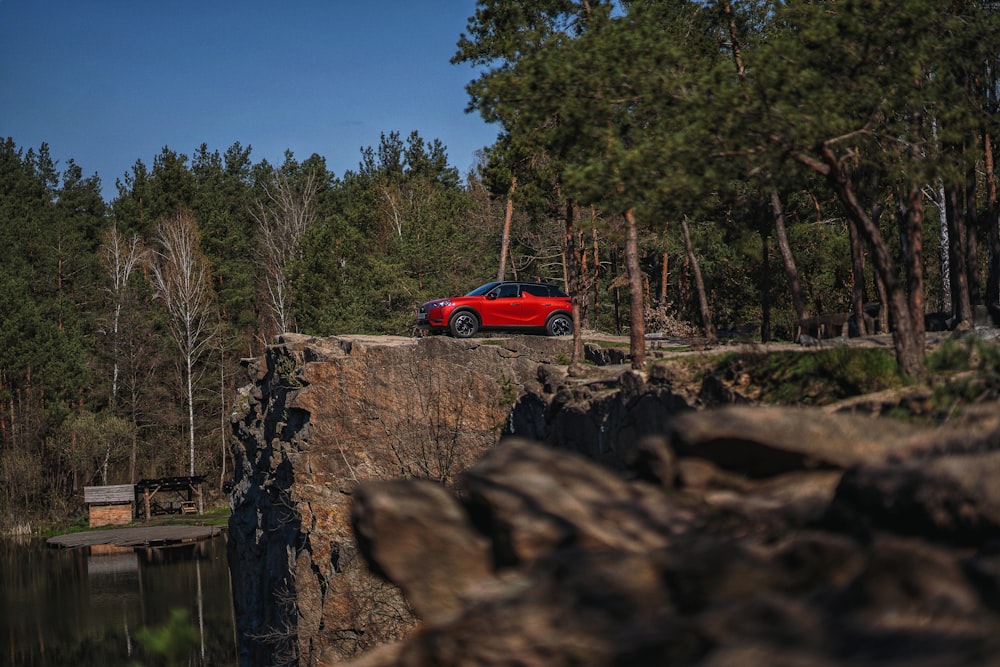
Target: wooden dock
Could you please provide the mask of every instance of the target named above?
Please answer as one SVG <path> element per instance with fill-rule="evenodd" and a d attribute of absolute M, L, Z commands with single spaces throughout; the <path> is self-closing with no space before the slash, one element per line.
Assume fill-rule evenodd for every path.
<path fill-rule="evenodd" d="M 88 531 L 53 537 L 46 540 L 49 546 L 63 548 L 71 548 L 100 545 L 109 545 L 121 547 L 152 547 L 177 545 L 211 538 L 222 533 L 225 527 L 220 526 L 191 526 L 174 525 L 170 526 L 147 526 Z"/>

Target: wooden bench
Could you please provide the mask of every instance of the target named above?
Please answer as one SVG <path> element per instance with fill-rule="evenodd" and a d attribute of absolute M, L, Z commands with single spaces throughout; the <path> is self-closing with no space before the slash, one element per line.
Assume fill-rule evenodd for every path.
<path fill-rule="evenodd" d="M 145 517 L 148 522 L 152 515 L 166 513 L 199 514 L 203 512 L 203 497 L 202 486 L 205 480 L 204 476 L 173 477 L 142 479 L 136 485 L 136 489 L 141 492 L 141 498 L 145 512 Z"/>

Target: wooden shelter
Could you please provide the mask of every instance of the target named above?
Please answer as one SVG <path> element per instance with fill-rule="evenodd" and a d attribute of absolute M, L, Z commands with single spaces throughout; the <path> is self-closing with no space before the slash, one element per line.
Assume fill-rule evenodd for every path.
<path fill-rule="evenodd" d="M 195 513 L 202 514 L 204 510 L 203 492 L 204 476 L 183 476 L 140 480 L 136 485 L 137 492 L 141 492 L 145 517 L 148 522 L 152 515 L 175 513 Z"/>
<path fill-rule="evenodd" d="M 130 484 L 124 485 L 90 486 L 84 487 L 84 499 L 88 507 L 89 523 L 90 527 L 94 527 L 106 525 L 123 525 L 131 523 L 134 517 L 136 492 L 134 486 Z"/>

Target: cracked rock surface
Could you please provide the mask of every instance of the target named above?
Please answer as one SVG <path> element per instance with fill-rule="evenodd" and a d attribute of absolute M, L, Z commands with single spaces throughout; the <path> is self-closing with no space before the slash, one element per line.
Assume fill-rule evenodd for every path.
<path fill-rule="evenodd" d="M 236 439 L 229 554 L 241 665 L 312 664 L 321 659 L 342 659 L 408 632 L 414 617 L 397 590 L 372 577 L 358 559 L 349 514 L 353 492 L 361 481 L 417 477 L 452 486 L 457 476 L 497 442 L 517 396 L 538 383 L 538 366 L 553 363 L 571 353 L 571 341 L 537 336 L 461 341 L 443 337 L 422 338 L 362 337 L 317 338 L 285 334 L 261 358 L 244 360 L 251 382 L 242 389 L 231 419 Z"/>
<path fill-rule="evenodd" d="M 1000 666 L 1000 404 L 985 403 L 935 428 L 833 410 L 752 406 L 719 386 L 681 387 L 664 367 L 640 374 L 615 364 L 567 372 L 568 341 L 538 337 L 460 341 L 437 337 L 417 341 L 285 336 L 263 358 L 246 362 L 252 379 L 232 420 L 239 440 L 229 545 L 242 664 L 352 665 L 356 667 L 479 665 L 669 665 L 697 667 Z M 590 349 L 587 356 L 600 363 L 619 363 L 619 356 Z M 694 397 L 711 393 L 713 408 L 697 409 Z"/>
<path fill-rule="evenodd" d="M 1000 661 L 1000 527 L 997 502 L 1000 429 L 959 420 L 954 426 L 924 428 L 858 415 L 829 414 L 819 410 L 739 407 L 680 412 L 667 420 L 660 441 L 647 439 L 635 467 L 601 465 L 557 444 L 507 438 L 463 475 L 455 495 L 469 517 L 466 540 L 487 539 L 492 546 L 492 569 L 478 581 L 457 578 L 446 615 L 435 614 L 433 600 L 421 600 L 430 617 L 404 641 L 351 663 L 360 666 L 557 665 L 795 666 L 799 667 L 999 665 Z M 397 480 L 369 490 L 354 506 L 355 517 L 377 512 L 388 536 L 395 516 L 402 524 L 413 482 Z M 364 555 L 377 567 L 423 551 L 380 551 L 381 532 L 366 533 Z M 451 559 L 439 553 L 406 571 L 418 577 Z M 431 528 L 421 532 L 428 544 L 448 544 Z"/>

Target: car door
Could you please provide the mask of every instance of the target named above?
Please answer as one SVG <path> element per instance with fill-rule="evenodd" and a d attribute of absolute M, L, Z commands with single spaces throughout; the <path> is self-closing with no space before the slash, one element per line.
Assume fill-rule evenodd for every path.
<path fill-rule="evenodd" d="M 496 287 L 486 295 L 486 300 L 483 304 L 481 310 L 482 326 L 487 327 L 500 327 L 517 326 L 520 321 L 521 303 L 519 285 L 506 283 Z"/>
<path fill-rule="evenodd" d="M 545 325 L 548 314 L 553 308 L 554 300 L 548 294 L 548 290 L 542 286 L 534 285 L 522 285 L 521 290 L 520 307 L 517 311 L 517 325 L 528 327 L 541 327 Z"/>

